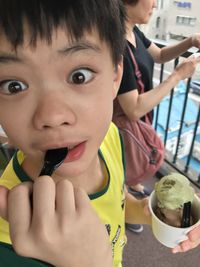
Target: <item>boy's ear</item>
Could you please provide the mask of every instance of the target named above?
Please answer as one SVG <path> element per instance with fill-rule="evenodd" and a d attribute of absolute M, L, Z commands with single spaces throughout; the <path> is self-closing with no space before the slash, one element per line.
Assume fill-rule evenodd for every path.
<path fill-rule="evenodd" d="M 123 73 L 123 57 L 122 55 L 121 59 L 115 68 L 114 79 L 113 95 L 113 100 L 116 97 L 119 89 Z"/>

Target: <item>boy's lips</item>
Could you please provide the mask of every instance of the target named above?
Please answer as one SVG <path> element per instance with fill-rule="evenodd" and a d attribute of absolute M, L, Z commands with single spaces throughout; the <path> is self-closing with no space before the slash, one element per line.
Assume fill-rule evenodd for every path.
<path fill-rule="evenodd" d="M 86 145 L 86 141 L 83 142 L 76 145 L 71 148 L 70 147 L 69 145 L 68 149 L 68 153 L 66 159 L 65 157 L 64 163 L 75 161 L 79 159 L 83 154 L 85 150 Z"/>
<path fill-rule="evenodd" d="M 73 144 L 59 145 L 53 145 L 49 146 L 44 149 L 42 149 L 44 152 L 50 149 L 57 149 L 66 147 L 68 148 L 68 152 L 66 157 L 63 162 L 64 163 L 75 161 L 79 159 L 83 154 L 84 153 L 87 141 L 84 141 L 79 143 Z"/>

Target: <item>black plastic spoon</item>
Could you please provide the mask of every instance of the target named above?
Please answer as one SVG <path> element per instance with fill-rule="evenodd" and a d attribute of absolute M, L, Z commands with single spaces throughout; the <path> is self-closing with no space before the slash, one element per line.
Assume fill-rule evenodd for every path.
<path fill-rule="evenodd" d="M 47 175 L 51 176 L 54 171 L 60 166 L 66 157 L 68 152 L 68 148 L 63 148 L 53 149 L 47 150 L 44 160 L 44 164 L 39 176 L 43 175 Z"/>
<path fill-rule="evenodd" d="M 191 208 L 191 202 L 186 202 L 188 203 L 184 203 L 183 212 L 181 226 L 183 228 L 189 227 L 190 225 Z"/>
<path fill-rule="evenodd" d="M 60 148 L 58 149 L 53 149 L 47 150 L 47 151 L 44 158 L 44 163 L 41 171 L 39 175 L 40 176 L 44 175 L 48 175 L 51 176 L 54 171 L 60 166 L 66 157 L 68 152 L 68 148 Z M 33 194 L 31 194 L 30 197 L 30 204 L 33 209 Z"/>

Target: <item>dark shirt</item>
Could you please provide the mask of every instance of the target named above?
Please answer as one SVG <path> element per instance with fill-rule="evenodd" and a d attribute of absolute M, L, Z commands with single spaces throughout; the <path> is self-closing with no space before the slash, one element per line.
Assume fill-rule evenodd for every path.
<path fill-rule="evenodd" d="M 138 65 L 138 67 L 142 75 L 142 79 L 144 86 L 144 91 L 146 92 L 152 89 L 153 87 L 153 81 L 152 83 L 153 76 L 153 72 L 154 62 L 152 57 L 147 50 L 151 44 L 151 41 L 147 38 L 145 36 L 139 29 L 136 25 L 133 30 L 133 31 L 135 35 L 136 43 L 136 47 L 134 47 L 131 43 L 127 41 L 127 45 L 125 49 L 124 58 L 124 62 L 123 60 L 124 67 L 122 80 L 118 94 L 119 95 L 120 95 L 133 90 L 138 89 L 139 94 L 140 93 L 136 80 L 135 71 L 135 67 L 130 56 L 130 52 L 129 51 L 128 46 L 130 47 L 134 55 Z"/>
<path fill-rule="evenodd" d="M 53 267 L 53 266 L 49 264 L 35 259 L 23 257 L 16 254 L 11 245 L 9 244 L 4 243 L 0 242 L 0 267 Z"/>

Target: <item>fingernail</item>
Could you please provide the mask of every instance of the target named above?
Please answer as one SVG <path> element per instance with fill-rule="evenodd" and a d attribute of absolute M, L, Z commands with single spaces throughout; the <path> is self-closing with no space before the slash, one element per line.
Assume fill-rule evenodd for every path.
<path fill-rule="evenodd" d="M 179 252 L 179 248 L 177 247 L 175 248 L 174 248 L 172 252 L 175 254 Z"/>

